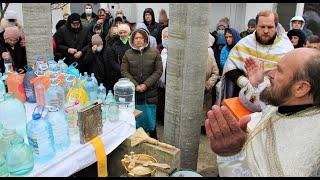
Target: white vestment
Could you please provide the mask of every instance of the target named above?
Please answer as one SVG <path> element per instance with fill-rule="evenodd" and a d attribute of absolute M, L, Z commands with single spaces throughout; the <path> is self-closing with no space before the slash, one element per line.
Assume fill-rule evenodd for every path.
<path fill-rule="evenodd" d="M 233 156 L 225 157 L 218 156 L 217 159 L 219 167 L 219 175 L 222 176 L 304 176 L 320 176 L 320 107 L 314 106 L 288 116 L 283 115 L 277 112 L 278 108 L 273 106 L 268 106 L 264 111 L 251 114 L 251 120 L 248 125 L 249 136 L 245 145 L 241 152 Z"/>

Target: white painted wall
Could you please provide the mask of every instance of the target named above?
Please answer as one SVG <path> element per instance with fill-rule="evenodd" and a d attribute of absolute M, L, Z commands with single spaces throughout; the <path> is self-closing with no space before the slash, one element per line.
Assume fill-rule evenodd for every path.
<path fill-rule="evenodd" d="M 245 23 L 247 26 L 247 21 L 248 23 L 249 19 L 254 18 L 256 17 L 257 13 L 263 10 L 273 10 L 274 6 L 274 3 L 246 3 L 246 8 Z"/>
<path fill-rule="evenodd" d="M 165 9 L 166 12 L 169 19 L 169 3 L 136 3 L 137 15 L 136 22 L 143 22 L 143 13 L 146 8 L 152 8 L 154 12 L 155 16 L 155 19 L 157 23 L 158 21 L 158 17 L 159 13 L 162 8 Z"/>
<path fill-rule="evenodd" d="M 23 25 L 23 19 L 22 8 L 22 4 L 20 3 L 10 3 L 7 10 L 12 10 L 17 12 L 18 16 L 18 18 L 22 23 Z M 4 8 L 5 4 L 5 3 L 2 3 Z"/>

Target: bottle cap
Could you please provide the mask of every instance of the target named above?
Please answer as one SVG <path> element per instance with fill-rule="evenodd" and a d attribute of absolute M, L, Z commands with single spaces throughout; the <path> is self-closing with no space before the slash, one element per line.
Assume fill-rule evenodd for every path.
<path fill-rule="evenodd" d="M 33 120 L 37 120 L 41 118 L 41 115 L 38 113 L 34 113 L 36 114 L 32 114 L 32 116 Z"/>

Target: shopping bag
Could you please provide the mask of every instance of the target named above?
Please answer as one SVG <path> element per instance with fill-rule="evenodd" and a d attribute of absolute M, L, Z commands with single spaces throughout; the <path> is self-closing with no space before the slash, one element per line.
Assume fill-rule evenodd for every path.
<path fill-rule="evenodd" d="M 146 100 L 146 94 L 144 97 L 144 103 L 142 104 L 135 104 L 135 108 L 141 111 L 142 111 L 141 115 L 137 117 L 136 118 L 136 129 L 140 128 L 141 127 L 147 132 L 154 131 L 156 124 L 156 105 L 154 104 L 148 104 Z"/>

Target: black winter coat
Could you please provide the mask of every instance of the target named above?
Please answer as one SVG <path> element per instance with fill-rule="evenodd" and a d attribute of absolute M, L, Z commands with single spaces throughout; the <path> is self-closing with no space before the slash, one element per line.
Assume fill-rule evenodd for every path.
<path fill-rule="evenodd" d="M 80 32 L 75 32 L 71 29 L 70 24 L 67 24 L 63 26 L 54 34 L 54 37 L 56 41 L 56 51 L 55 56 L 59 56 L 59 52 L 62 56 L 54 59 L 60 59 L 66 57 L 65 61 L 64 62 L 68 65 L 72 64 L 74 62 L 81 62 L 81 60 L 85 55 L 89 48 L 90 43 L 88 41 L 88 30 L 87 28 L 83 28 L 81 24 L 79 31 Z M 68 48 L 74 48 L 78 50 L 78 51 L 82 51 L 82 56 L 78 60 L 74 58 L 74 55 L 68 53 Z M 81 72 L 81 64 L 79 64 L 80 70 Z"/>
<path fill-rule="evenodd" d="M 108 62 L 108 64 L 110 67 L 111 72 L 110 73 L 112 74 L 112 78 L 111 85 L 113 86 L 121 77 L 121 69 L 122 59 L 126 51 L 131 48 L 129 44 L 129 41 L 125 44 L 124 45 L 120 39 L 117 39 L 111 47 L 109 47 L 105 54 L 105 58 Z"/>
<path fill-rule="evenodd" d="M 4 39 L 1 39 L 0 42 L 0 65 L 1 73 L 3 73 L 5 72 L 4 61 L 2 58 L 2 53 L 5 52 L 9 52 L 11 56 L 13 62 L 13 66 L 14 70 L 22 69 L 26 70 L 24 68 L 27 64 L 26 52 L 26 48 L 25 47 L 21 47 L 20 42 L 20 40 L 15 44 L 14 49 L 11 48 L 9 44 L 5 43 Z"/>
<path fill-rule="evenodd" d="M 92 52 L 91 48 L 86 54 L 83 59 L 82 61 L 83 69 L 84 72 L 88 72 L 88 73 L 90 76 L 92 72 L 100 85 L 100 83 L 103 83 L 106 88 L 107 83 L 106 82 L 106 72 L 107 74 L 105 67 L 106 69 L 106 62 L 104 58 L 103 57 L 103 51 L 99 52 Z"/>

